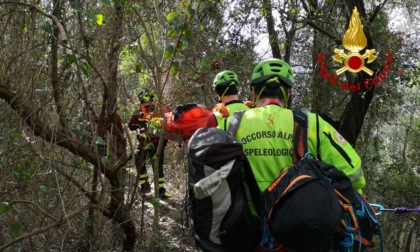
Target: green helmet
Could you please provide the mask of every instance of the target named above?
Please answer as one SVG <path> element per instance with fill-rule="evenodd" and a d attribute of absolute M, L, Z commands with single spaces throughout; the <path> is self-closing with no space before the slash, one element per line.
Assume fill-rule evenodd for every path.
<path fill-rule="evenodd" d="M 147 89 L 143 89 L 139 92 L 138 97 L 141 103 L 149 102 L 153 100 L 154 97 L 156 97 L 156 93 L 153 91 L 151 91 Z"/>
<path fill-rule="evenodd" d="M 254 69 L 252 73 L 251 82 L 251 86 L 259 85 L 266 82 L 274 77 L 278 77 L 282 81 L 291 88 L 294 83 L 294 76 L 292 68 L 285 62 L 279 59 L 272 58 L 267 60 L 260 62 Z M 281 82 L 275 82 L 280 83 Z"/>
<path fill-rule="evenodd" d="M 216 90 L 216 87 L 221 86 L 223 86 L 231 83 L 233 82 L 237 87 L 239 84 L 238 78 L 237 74 L 232 71 L 228 70 L 227 70 L 219 73 L 218 73 L 214 79 L 213 84 L 213 89 Z"/>

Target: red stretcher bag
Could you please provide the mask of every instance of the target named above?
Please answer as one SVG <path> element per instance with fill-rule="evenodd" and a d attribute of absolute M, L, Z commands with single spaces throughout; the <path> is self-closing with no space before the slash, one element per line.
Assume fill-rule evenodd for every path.
<path fill-rule="evenodd" d="M 166 130 L 166 137 L 167 139 L 176 141 L 181 139 L 183 140 L 187 140 L 194 134 L 197 129 L 205 127 L 206 122 L 208 114 L 211 113 L 211 110 L 207 108 L 199 106 L 194 103 L 186 104 L 177 106 L 175 112 L 164 113 L 167 121 Z"/>

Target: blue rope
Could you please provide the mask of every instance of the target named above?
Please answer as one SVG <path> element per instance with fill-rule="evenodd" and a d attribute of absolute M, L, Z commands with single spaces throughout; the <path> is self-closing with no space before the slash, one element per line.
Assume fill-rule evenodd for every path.
<path fill-rule="evenodd" d="M 348 252 L 352 252 L 353 250 L 354 238 L 354 234 L 351 219 L 351 217 L 349 213 L 343 213 L 343 219 L 346 224 L 346 227 L 340 235 L 336 245 L 339 250 L 339 251 Z"/>
<path fill-rule="evenodd" d="M 312 154 L 314 153 L 309 152 L 305 153 L 304 158 L 308 159 L 312 156 L 315 160 L 316 158 L 314 154 Z"/>
<path fill-rule="evenodd" d="M 269 228 L 268 227 L 267 219 L 268 218 L 264 217 L 263 224 L 264 229 L 263 232 L 262 239 L 260 243 L 260 247 L 263 247 L 268 243 L 270 249 L 273 249 L 274 245 L 274 239 L 270 232 Z"/>

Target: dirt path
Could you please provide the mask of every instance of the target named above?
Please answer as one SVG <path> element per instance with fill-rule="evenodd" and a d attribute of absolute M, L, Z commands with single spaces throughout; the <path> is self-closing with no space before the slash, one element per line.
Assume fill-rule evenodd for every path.
<path fill-rule="evenodd" d="M 159 201 L 161 211 L 160 214 L 160 219 L 161 237 L 159 237 L 159 251 L 189 252 L 193 252 L 197 251 L 192 238 L 190 229 L 188 230 L 184 219 L 184 225 L 182 225 L 181 214 L 182 205 L 184 198 L 184 193 L 177 191 L 171 191 L 174 192 L 171 198 Z M 140 240 L 138 245 L 139 251 L 148 251 L 147 247 L 151 237 L 149 232 L 152 228 L 153 209 L 154 200 L 152 196 L 153 192 L 145 196 L 144 207 L 145 211 L 144 222 L 144 231 L 140 230 Z M 139 222 L 139 227 L 142 227 L 141 220 L 141 202 L 139 197 L 138 211 L 139 215 L 137 219 Z M 183 217 L 185 220 L 185 215 Z"/>

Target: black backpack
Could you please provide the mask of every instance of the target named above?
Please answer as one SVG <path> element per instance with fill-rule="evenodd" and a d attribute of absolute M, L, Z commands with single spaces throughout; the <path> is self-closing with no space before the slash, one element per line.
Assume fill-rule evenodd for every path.
<path fill-rule="evenodd" d="M 233 137 L 243 114 L 241 111 L 235 114 L 232 118 L 228 132 L 215 128 L 201 128 L 194 133 L 188 144 L 187 150 L 189 171 L 188 176 L 188 194 L 186 198 L 186 206 L 191 222 L 190 226 L 196 246 L 203 251 L 239 251 L 243 252 L 252 251 L 259 241 L 261 224 L 251 213 L 248 206 L 241 170 L 245 170 L 245 175 L 255 187 L 256 183 L 248 164 L 242 148 L 242 143 Z"/>
<path fill-rule="evenodd" d="M 342 205 L 347 203 L 333 188 L 323 169 L 333 167 L 327 164 L 307 157 L 300 160 L 281 175 L 262 193 L 263 210 L 263 214 L 268 230 L 265 230 L 265 236 L 270 235 L 276 240 L 299 252 L 329 251 L 332 246 L 339 225 L 342 220 L 343 209 Z"/>
<path fill-rule="evenodd" d="M 347 200 L 355 216 L 348 216 L 353 213 L 346 211 L 343 212 L 343 221 L 348 225 L 347 229 L 341 224 L 338 229 L 338 233 L 334 239 L 333 246 L 333 251 L 344 251 L 350 247 L 353 247 L 353 252 L 365 251 L 367 249 L 375 246 L 373 239 L 376 234 L 380 244 L 380 251 L 383 251 L 383 244 L 382 235 L 379 223 L 374 210 L 369 203 L 366 198 L 353 189 L 352 184 L 350 180 L 345 173 L 332 166 L 325 165 L 321 167 L 337 193 Z M 304 142 L 299 138 L 295 140 L 296 149 L 304 150 L 305 154 L 308 150 L 307 139 L 307 114 L 305 110 L 294 110 L 295 129 L 304 133 L 298 135 L 303 138 Z M 351 225 L 351 220 L 358 222 Z M 317 114 L 316 120 L 318 120 L 318 116 Z M 317 128 L 317 135 L 319 131 Z M 316 123 L 318 127 L 318 121 Z"/>
<path fill-rule="evenodd" d="M 308 152 L 307 137 L 307 116 L 305 111 L 297 110 L 294 114 L 295 125 L 294 140 L 294 164 L 291 168 L 281 175 L 262 193 L 262 217 L 266 224 L 262 244 L 267 243 L 269 236 L 299 252 L 330 251 L 347 251 L 351 248 L 355 251 L 363 251 L 370 245 L 374 233 L 380 234 L 379 226 L 373 210 L 367 202 L 357 192 L 353 190 L 351 181 L 344 173 L 333 166 L 311 158 Z"/>

